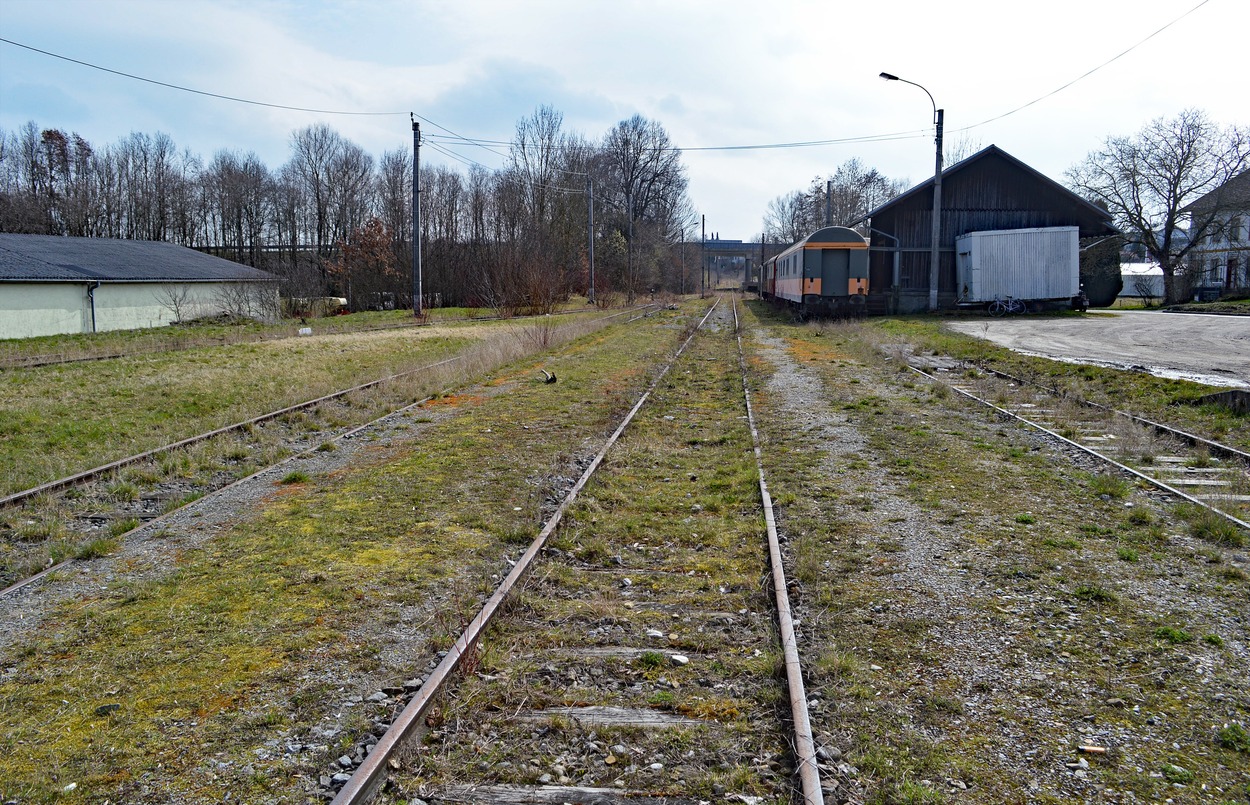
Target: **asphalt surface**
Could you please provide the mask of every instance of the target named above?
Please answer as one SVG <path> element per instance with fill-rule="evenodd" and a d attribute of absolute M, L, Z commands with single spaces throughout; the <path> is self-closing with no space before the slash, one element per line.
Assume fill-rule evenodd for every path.
<path fill-rule="evenodd" d="M 952 330 L 982 338 L 1023 353 L 1072 362 L 1145 370 L 1158 376 L 1187 379 L 1215 386 L 1250 388 L 1250 317 L 1171 313 L 1159 311 L 1098 311 L 1079 318 L 1058 318 L 1023 316 L 956 321 L 947 324 Z"/>

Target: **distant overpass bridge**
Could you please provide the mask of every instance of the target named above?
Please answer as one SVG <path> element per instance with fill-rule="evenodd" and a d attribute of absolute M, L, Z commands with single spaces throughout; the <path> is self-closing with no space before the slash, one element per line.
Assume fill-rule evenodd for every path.
<path fill-rule="evenodd" d="M 710 283 L 714 288 L 725 282 L 731 282 L 736 286 L 751 290 L 758 289 L 759 267 L 762 261 L 774 256 L 789 246 L 789 243 L 766 243 L 714 238 L 703 242 L 703 252 Z"/>

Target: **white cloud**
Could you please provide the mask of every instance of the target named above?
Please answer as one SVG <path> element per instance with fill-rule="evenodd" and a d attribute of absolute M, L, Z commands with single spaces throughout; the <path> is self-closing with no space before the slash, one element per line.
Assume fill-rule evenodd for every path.
<path fill-rule="evenodd" d="M 913 131 L 912 139 L 787 150 L 688 154 L 694 200 L 725 237 L 753 235 L 770 199 L 801 187 L 853 156 L 891 176 L 922 180 L 933 171 L 929 100 L 918 88 L 877 79 L 883 69 L 925 85 L 945 110 L 948 136 L 1041 97 L 1109 59 L 1195 6 L 1166 0 L 1053 0 L 1045 4 L 889 0 L 859 5 L 821 0 L 762 3 L 739 0 L 528 0 L 333 2 L 202 0 L 193 3 L 50 0 L 4 0 L 0 17 L 7 38 L 97 64 L 201 90 L 291 106 L 368 111 L 413 111 L 466 136 L 507 139 L 519 119 L 545 103 L 564 113 L 567 128 L 597 139 L 615 122 L 637 112 L 660 121 L 679 145 L 693 147 L 828 139 Z M 1250 17 L 1250 5 L 1239 0 L 1212 0 L 1141 47 L 1054 96 L 967 133 L 983 144 L 995 143 L 1056 179 L 1109 134 L 1132 134 L 1147 120 L 1196 105 L 1224 123 L 1246 123 L 1242 42 Z M 290 131 L 322 119 L 376 155 L 411 142 L 406 114 L 390 117 L 325 116 L 230 103 L 154 87 L 0 44 L 0 127 L 17 128 L 27 120 L 77 131 L 96 144 L 111 141 L 132 131 L 161 131 L 207 159 L 219 147 L 255 151 L 274 167 L 286 160 Z M 499 164 L 497 155 L 464 152 L 488 164 Z"/>

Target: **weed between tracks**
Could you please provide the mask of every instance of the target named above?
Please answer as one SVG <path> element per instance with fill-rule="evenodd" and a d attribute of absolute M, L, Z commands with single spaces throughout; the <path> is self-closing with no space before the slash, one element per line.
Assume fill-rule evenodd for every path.
<path fill-rule="evenodd" d="M 549 555 L 504 620 L 496 625 L 474 675 L 464 680 L 433 730 L 412 771 L 393 783 L 395 800 L 431 787 L 459 784 L 563 784 L 610 787 L 704 799 L 733 794 L 785 801 L 789 785 L 783 765 L 787 742 L 780 726 L 784 690 L 775 678 L 778 662 L 766 577 L 766 553 L 756 475 L 731 334 L 700 335 L 690 354 L 678 362 L 584 491 L 549 544 Z M 610 705 L 700 720 L 700 724 L 651 729 L 585 724 L 552 708 Z M 674 662 L 672 655 L 689 657 L 688 665 Z"/>
<path fill-rule="evenodd" d="M 279 487 L 256 516 L 180 554 L 172 570 L 129 567 L 130 578 L 61 608 L 36 635 L 6 648 L 0 679 L 0 791 L 22 801 L 220 802 L 225 794 L 248 801 L 286 799 L 313 779 L 373 724 L 359 697 L 415 675 L 506 567 L 504 559 L 518 551 L 517 535 L 533 535 L 553 477 L 573 474 L 572 461 L 602 439 L 623 398 L 637 393 L 657 352 L 669 351 L 674 335 L 662 318 L 554 351 L 544 362 L 560 369 L 558 385 L 541 385 L 530 362 L 511 373 L 516 381 L 459 410 L 413 443 L 397 441 L 369 452 L 364 464 Z"/>
<path fill-rule="evenodd" d="M 770 330 L 787 338 L 789 356 L 819 390 L 806 400 L 824 426 L 804 428 L 795 402 L 778 390 L 761 399 L 761 418 L 772 449 L 765 454 L 775 494 L 788 501 L 782 519 L 801 590 L 811 697 L 823 701 L 813 716 L 816 729 L 842 750 L 850 766 L 837 772 L 843 795 L 869 803 L 934 802 L 1208 801 L 1236 801 L 1248 795 L 1250 758 L 1218 741 L 1220 725 L 1250 722 L 1244 679 L 1250 676 L 1250 637 L 1244 615 L 1250 602 L 1244 559 L 1190 539 L 1183 519 L 1148 492 L 1056 452 L 1037 437 L 915 379 L 877 351 L 875 331 L 897 332 L 895 323 L 799 329 L 769 321 Z M 859 362 L 820 360 L 821 344 L 830 343 Z M 1078 744 L 1109 748 L 1078 769 Z M 1177 633 L 1214 635 L 1208 642 L 1172 640 Z M 1176 789 L 1174 767 L 1193 776 Z"/>
<path fill-rule="evenodd" d="M 983 340 L 945 330 L 939 320 L 916 317 L 883 319 L 869 325 L 876 334 L 874 340 L 909 344 L 909 350 L 918 354 L 932 352 L 1000 370 L 1059 392 L 1069 392 L 1094 402 L 1123 410 L 1246 450 L 1250 450 L 1250 415 L 1236 413 L 1223 406 L 1195 403 L 1198 399 L 1212 393 L 1212 387 L 1186 381 L 1160 378 L 1147 374 L 1086 365 L 1072 364 L 1021 355 Z"/>
<path fill-rule="evenodd" d="M 293 339 L 287 344 L 248 345 L 257 354 L 240 368 L 220 371 L 224 383 L 240 386 L 247 395 L 248 410 L 225 417 L 232 421 L 323 392 L 316 383 L 342 377 L 315 373 L 295 383 L 292 373 L 304 365 L 286 358 L 291 350 L 336 363 L 338 372 L 358 372 L 348 382 L 356 383 L 393 369 L 397 361 L 427 362 L 455 348 L 461 359 L 299 411 L 160 456 L 144 464 L 127 466 L 102 486 L 72 489 L 63 497 L 48 496 L 43 502 L 0 512 L 0 586 L 5 586 L 77 553 L 83 544 L 95 539 L 99 511 L 107 512 L 120 497 L 131 502 L 120 507 L 120 516 L 155 516 L 300 450 L 311 449 L 325 433 L 354 425 L 451 385 L 458 385 L 535 350 L 534 340 L 525 333 L 540 326 L 545 344 L 560 343 L 603 327 L 596 319 L 561 318 L 559 326 L 514 324 L 474 329 L 477 338 L 450 342 L 434 328 L 419 330 L 415 342 L 412 331 L 343 336 L 334 344 Z M 138 449 L 218 425 L 224 398 L 204 407 L 202 415 L 170 419 L 167 399 L 131 398 L 126 415 L 150 427 Z M 124 455 L 131 447 L 113 428 L 119 424 L 115 419 L 94 440 L 73 446 L 86 452 L 79 469 Z M 48 367 L 30 376 L 35 399 L 49 392 L 48 383 L 70 367 Z M 176 400 L 181 394 L 202 394 L 204 378 L 193 372 L 181 387 L 175 382 L 161 394 Z M 271 374 L 289 384 L 281 388 L 252 386 L 253 376 Z M 194 353 L 162 356 L 168 364 L 187 358 L 194 364 L 204 357 Z M 33 434 L 26 438 L 45 442 L 54 436 Z M 210 355 L 229 360 L 233 356 L 220 350 Z M 0 433 L 4 426 L 3 404 L 0 400 Z M 99 407 L 107 414 L 111 400 Z M 83 513 L 92 515 L 91 522 L 83 522 Z"/>

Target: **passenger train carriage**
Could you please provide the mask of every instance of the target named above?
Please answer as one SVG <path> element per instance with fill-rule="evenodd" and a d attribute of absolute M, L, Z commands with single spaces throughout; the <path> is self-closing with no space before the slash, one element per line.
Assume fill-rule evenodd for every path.
<path fill-rule="evenodd" d="M 866 240 L 854 230 L 839 226 L 824 227 L 763 263 L 760 284 L 761 296 L 771 297 L 796 307 L 801 315 L 862 315 L 865 311 L 868 289 L 868 245 Z"/>

